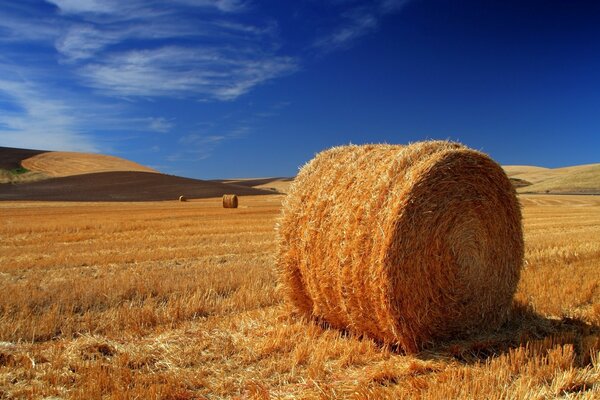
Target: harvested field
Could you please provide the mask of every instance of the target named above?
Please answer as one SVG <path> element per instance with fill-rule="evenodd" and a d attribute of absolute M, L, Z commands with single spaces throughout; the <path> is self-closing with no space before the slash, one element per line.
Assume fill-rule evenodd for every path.
<path fill-rule="evenodd" d="M 222 208 L 221 197 L 188 202 L 184 207 L 172 207 L 177 197 L 167 202 L 125 203 L 0 202 L 0 287 L 10 296 L 0 296 L 0 398 L 169 398 L 173 399 L 216 398 L 418 398 L 429 399 L 472 398 L 504 399 L 511 398 L 599 398 L 600 380 L 600 196 L 522 196 L 525 236 L 525 265 L 517 291 L 513 318 L 497 332 L 445 343 L 410 357 L 390 347 L 309 322 L 290 313 L 276 289 L 274 223 L 280 211 L 281 195 L 243 197 L 240 208 L 234 213 Z"/>
<path fill-rule="evenodd" d="M 21 164 L 25 168 L 32 171 L 40 172 L 52 177 L 60 177 L 92 173 L 121 171 L 158 172 L 153 169 L 128 160 L 117 157 L 99 154 L 54 151 L 52 152 L 45 152 L 22 160 Z"/>
<path fill-rule="evenodd" d="M 274 177 L 272 178 L 263 178 L 241 179 L 214 180 L 218 182 L 261 189 L 268 190 L 279 193 L 287 193 L 290 185 L 294 178 L 286 177 Z"/>
<path fill-rule="evenodd" d="M 509 177 L 515 180 L 520 193 L 542 193 L 565 194 L 600 194 L 600 164 L 588 164 L 557 168 L 548 168 L 533 166 L 505 166 L 503 167 Z"/>

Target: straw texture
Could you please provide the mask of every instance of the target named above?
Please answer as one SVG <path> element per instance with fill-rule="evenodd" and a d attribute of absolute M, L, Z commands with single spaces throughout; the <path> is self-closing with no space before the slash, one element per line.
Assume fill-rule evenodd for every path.
<path fill-rule="evenodd" d="M 409 145 L 372 145 L 335 147 L 319 154 L 300 171 L 285 200 L 278 230 L 279 252 L 277 265 L 282 289 L 287 300 L 301 312 L 336 327 L 367 335 L 385 343 L 398 345 L 407 352 L 416 352 L 433 342 L 498 327 L 507 317 L 519 277 L 524 250 L 520 207 L 513 187 L 501 167 L 486 155 L 456 143 L 430 140 Z"/>
<path fill-rule="evenodd" d="M 238 206 L 238 199 L 237 195 L 233 194 L 226 194 L 224 195 L 223 196 L 223 207 L 226 208 L 237 208 Z"/>

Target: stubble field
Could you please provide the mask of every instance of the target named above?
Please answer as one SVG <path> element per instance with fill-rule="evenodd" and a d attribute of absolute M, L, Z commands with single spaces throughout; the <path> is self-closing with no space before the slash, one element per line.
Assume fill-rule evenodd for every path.
<path fill-rule="evenodd" d="M 188 202 L 108 203 L 0 202 L 0 398 L 146 399 L 245 398 L 422 398 L 426 399 L 475 398 L 501 399 L 600 398 L 600 196 L 520 196 L 524 214 L 526 259 L 511 319 L 500 331 L 467 340 L 442 343 L 415 356 L 406 356 L 391 348 L 300 319 L 288 310 L 278 294 L 275 267 L 276 246 L 274 229 L 282 196 L 242 197 L 240 209 L 223 209 L 215 198 Z"/>

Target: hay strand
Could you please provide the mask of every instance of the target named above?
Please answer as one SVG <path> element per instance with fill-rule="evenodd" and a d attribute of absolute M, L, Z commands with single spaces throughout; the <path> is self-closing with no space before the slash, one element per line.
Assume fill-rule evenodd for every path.
<path fill-rule="evenodd" d="M 407 145 L 372 145 L 335 147 L 319 154 L 300 171 L 285 200 L 278 230 L 278 271 L 282 290 L 288 301 L 303 313 L 334 326 L 370 336 L 382 342 L 399 346 L 407 352 L 419 351 L 429 343 L 497 327 L 506 319 L 519 278 L 524 250 L 520 208 L 513 186 L 500 166 L 484 154 L 455 143 L 431 140 Z"/>
<path fill-rule="evenodd" d="M 237 208 L 238 206 L 238 199 L 237 195 L 233 194 L 226 194 L 224 195 L 223 196 L 223 207 L 226 208 Z"/>

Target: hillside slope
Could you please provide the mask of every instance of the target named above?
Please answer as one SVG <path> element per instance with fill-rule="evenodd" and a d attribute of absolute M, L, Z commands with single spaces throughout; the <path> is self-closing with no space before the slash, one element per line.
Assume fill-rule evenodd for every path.
<path fill-rule="evenodd" d="M 294 178 L 286 177 L 273 177 L 271 178 L 257 178 L 217 180 L 214 182 L 218 182 L 262 189 L 280 193 L 287 193 L 288 189 Z"/>
<path fill-rule="evenodd" d="M 182 195 L 190 199 L 201 198 L 219 197 L 225 194 L 250 195 L 273 194 L 272 190 L 264 190 L 247 186 L 200 180 L 162 174 L 155 170 L 125 159 L 106 155 L 70 152 L 56 152 L 0 147 L 0 200 L 81 201 L 148 201 L 175 200 Z"/>
<path fill-rule="evenodd" d="M 530 186 L 523 187 L 520 192 L 529 193 L 570 193 L 593 194 L 600 194 L 600 164 L 595 165 L 585 166 L 585 168 L 572 167 L 567 171 L 563 171 L 558 175 L 541 181 Z"/>
<path fill-rule="evenodd" d="M 0 200 L 40 200 L 63 201 L 148 201 L 177 200 L 181 194 L 189 198 L 204 198 L 219 197 L 224 194 L 233 193 L 240 195 L 255 195 L 272 194 L 274 192 L 242 186 L 225 184 L 217 182 L 199 180 L 149 172 L 127 171 L 120 172 L 106 172 L 76 175 L 56 178 L 24 184 L 0 184 Z"/>
<path fill-rule="evenodd" d="M 7 183 L 20 183 L 31 182 L 46 179 L 49 177 L 41 172 L 28 171 L 22 168 L 21 162 L 25 159 L 44 153 L 46 151 L 38 150 L 22 149 L 16 148 L 0 147 L 0 184 Z"/>
<path fill-rule="evenodd" d="M 558 168 L 548 168 L 533 166 L 505 166 L 503 167 L 509 177 L 513 179 L 518 179 L 529 183 L 518 188 L 518 193 L 539 193 L 580 194 L 600 194 L 600 164 L 588 164 L 582 165 Z"/>
<path fill-rule="evenodd" d="M 45 152 L 22 160 L 21 165 L 28 170 L 42 173 L 51 177 L 61 177 L 92 173 L 122 171 L 157 172 L 156 170 L 122 158 L 99 154 L 68 152 Z"/>
<path fill-rule="evenodd" d="M 22 149 L 16 148 L 4 147 L 0 147 L 0 169 L 12 170 L 21 167 L 22 160 L 44 153 L 46 151 L 38 150 Z"/>

